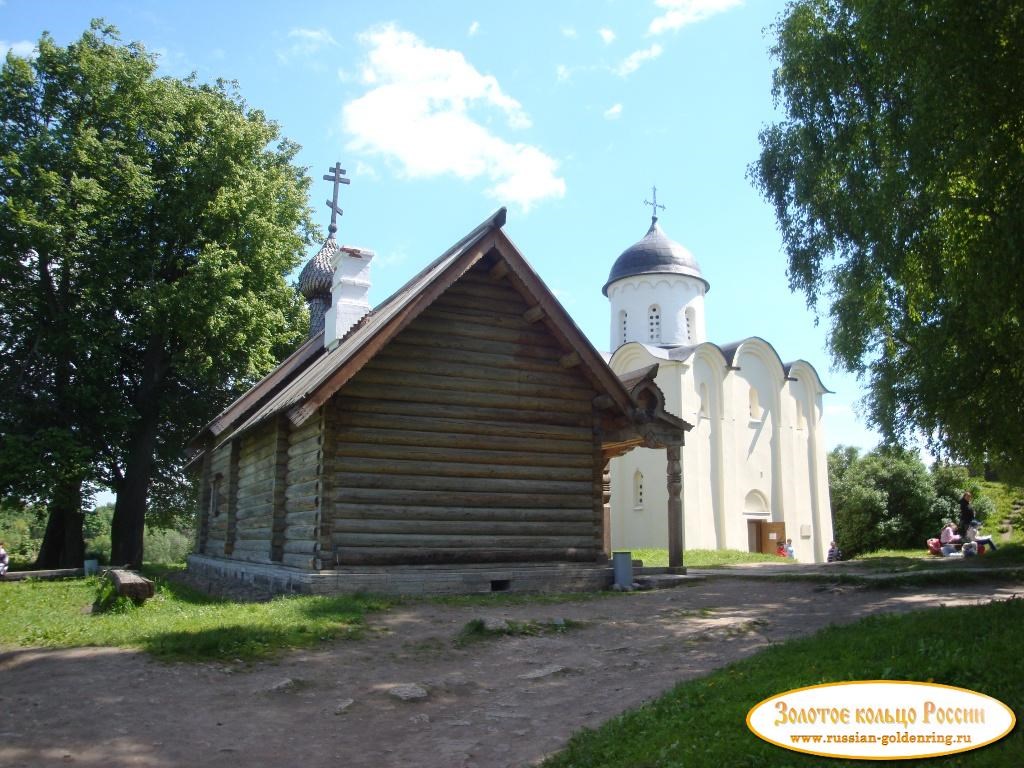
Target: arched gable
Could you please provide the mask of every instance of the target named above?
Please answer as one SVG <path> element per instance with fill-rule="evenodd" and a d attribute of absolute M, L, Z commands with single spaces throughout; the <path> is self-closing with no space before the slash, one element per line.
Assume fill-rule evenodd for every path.
<path fill-rule="evenodd" d="M 615 349 L 608 364 L 615 373 L 622 374 L 639 369 L 668 358 L 667 354 L 656 354 L 655 351 L 664 353 L 664 350 L 659 350 L 638 342 L 628 342 Z"/>

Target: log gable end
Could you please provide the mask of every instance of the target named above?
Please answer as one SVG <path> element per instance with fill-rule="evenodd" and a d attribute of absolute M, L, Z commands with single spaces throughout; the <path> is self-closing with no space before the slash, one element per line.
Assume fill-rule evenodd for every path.
<path fill-rule="evenodd" d="M 579 368 L 564 368 L 559 361 L 568 351 L 531 311 L 531 304 L 502 276 L 491 275 L 495 259 L 482 259 L 437 299 L 342 388 L 325 406 L 325 471 L 331 482 L 324 515 L 329 523 L 333 561 L 342 565 L 604 560 L 600 502 L 601 450 L 594 437 L 596 391 Z"/>
<path fill-rule="evenodd" d="M 198 552 L 213 557 L 282 565 L 309 571 L 351 566 L 526 562 L 606 562 L 608 545 L 606 466 L 609 457 L 638 446 L 680 445 L 687 425 L 656 408 L 641 409 L 631 393 L 651 376 L 627 387 L 608 367 L 502 230 L 503 209 L 471 232 L 357 324 L 339 344 L 315 355 L 309 343 L 217 417 L 195 440 L 204 447 L 192 460 L 200 472 Z"/>

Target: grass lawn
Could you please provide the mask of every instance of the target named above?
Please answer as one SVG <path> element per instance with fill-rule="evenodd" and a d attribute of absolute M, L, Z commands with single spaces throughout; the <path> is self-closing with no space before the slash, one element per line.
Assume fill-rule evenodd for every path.
<path fill-rule="evenodd" d="M 313 646 L 324 641 L 360 633 L 366 612 L 384 609 L 390 604 L 383 599 L 354 596 L 336 597 L 282 597 L 266 603 L 235 603 L 207 597 L 162 577 L 168 569 L 146 573 L 157 582 L 157 595 L 140 607 L 117 612 L 94 614 L 90 610 L 102 582 L 98 577 L 57 581 L 27 581 L 0 585 L 0 645 L 59 647 L 82 646 L 111 646 L 142 649 L 159 658 L 170 660 L 252 660 L 271 656 L 285 649 Z"/>
<path fill-rule="evenodd" d="M 584 731 L 574 737 L 566 749 L 543 764 L 545 768 L 656 768 L 712 766 L 716 768 L 788 766 L 863 766 L 865 761 L 832 759 L 792 752 L 762 741 L 745 727 L 747 711 L 762 699 L 794 688 L 828 682 L 876 679 L 930 681 L 976 690 L 1001 700 L 1018 713 L 1024 711 L 1024 654 L 1020 653 L 1019 634 L 1024 622 L 1024 599 L 980 606 L 948 607 L 902 615 L 870 617 L 846 627 L 831 627 L 811 637 L 781 644 L 702 678 L 682 684 L 650 704 L 620 716 L 595 731 Z M 1024 754 L 1024 730 L 1019 725 L 1007 738 L 976 751 L 919 761 L 885 761 L 892 765 L 1018 767 Z"/>
<path fill-rule="evenodd" d="M 710 568 L 748 563 L 769 562 L 780 564 L 793 563 L 794 561 L 774 555 L 746 552 L 735 550 L 705 550 L 696 549 L 685 551 L 683 555 L 684 566 L 695 568 Z M 631 550 L 633 559 L 642 560 L 645 567 L 668 567 L 668 549 L 647 548 Z"/>

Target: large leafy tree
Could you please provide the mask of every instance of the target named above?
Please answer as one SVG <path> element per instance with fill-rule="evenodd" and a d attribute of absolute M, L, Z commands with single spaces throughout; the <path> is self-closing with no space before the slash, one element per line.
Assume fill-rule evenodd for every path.
<path fill-rule="evenodd" d="M 73 564 L 81 559 L 81 500 L 92 488 L 105 484 L 117 493 L 112 534 L 113 562 L 140 563 L 146 510 L 166 516 L 182 508 L 182 446 L 201 424 L 268 369 L 298 339 L 303 309 L 285 279 L 314 235 L 306 200 L 309 178 L 293 162 L 297 146 L 280 138 L 277 126 L 244 103 L 233 86 L 157 77 L 155 60 L 138 44 L 121 45 L 115 29 L 96 22 L 77 42 L 62 48 L 44 34 L 33 60 L 7 55 L 0 77 L 0 491 L 45 500 L 51 517 L 40 558 L 42 565 Z"/>
<path fill-rule="evenodd" d="M 761 157 L 751 168 L 752 178 L 775 208 L 788 256 L 791 288 L 804 292 L 812 305 L 824 296 L 832 316 L 831 350 L 839 363 L 868 380 L 868 417 L 892 442 L 923 434 L 938 453 L 973 459 L 984 458 L 1019 470 L 1024 464 L 1024 191 L 1024 8 L 1022 0 L 905 0 L 795 0 L 776 24 L 774 94 L 786 117 L 761 132 Z"/>
<path fill-rule="evenodd" d="M 855 448 L 839 446 L 829 454 L 830 493 L 836 540 L 848 556 L 881 549 L 923 548 L 927 538 L 937 535 L 944 519 L 948 519 L 948 513 L 937 501 L 934 479 L 915 452 L 897 448 L 881 447 L 861 458 Z"/>

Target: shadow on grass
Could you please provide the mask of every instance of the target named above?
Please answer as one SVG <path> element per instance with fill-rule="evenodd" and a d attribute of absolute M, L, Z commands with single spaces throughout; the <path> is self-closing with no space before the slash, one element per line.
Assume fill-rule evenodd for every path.
<path fill-rule="evenodd" d="M 288 648 L 308 646 L 317 640 L 314 636 L 302 631 L 302 627 L 285 627 L 236 625 L 212 628 L 195 631 L 178 631 L 155 634 L 145 639 L 141 647 L 156 658 L 167 661 L 251 661 L 269 658 Z"/>

